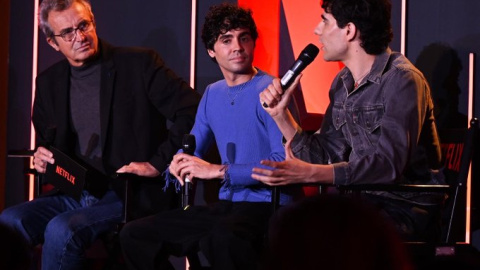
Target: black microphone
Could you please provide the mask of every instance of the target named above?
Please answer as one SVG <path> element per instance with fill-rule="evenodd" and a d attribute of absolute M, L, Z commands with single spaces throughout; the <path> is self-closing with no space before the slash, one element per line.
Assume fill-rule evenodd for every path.
<path fill-rule="evenodd" d="M 184 153 L 191 155 L 193 155 L 195 151 L 196 145 L 196 143 L 195 136 L 191 134 L 186 134 L 183 136 L 182 145 L 182 149 Z M 190 196 L 192 192 L 192 187 L 191 180 L 193 179 L 189 179 L 187 175 L 184 180 L 184 189 L 182 201 L 182 206 L 185 211 L 189 206 L 190 204 Z"/>
<path fill-rule="evenodd" d="M 319 48 L 310 43 L 303 49 L 298 58 L 290 68 L 284 75 L 280 81 L 282 89 L 285 90 L 290 86 L 298 75 L 315 59 L 319 52 Z M 262 106 L 266 108 L 269 107 L 264 101 Z"/>

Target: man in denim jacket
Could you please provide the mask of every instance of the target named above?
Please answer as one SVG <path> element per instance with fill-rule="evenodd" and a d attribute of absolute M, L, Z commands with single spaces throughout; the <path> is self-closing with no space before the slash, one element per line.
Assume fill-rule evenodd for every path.
<path fill-rule="evenodd" d="M 316 183 L 340 185 L 360 184 L 427 183 L 443 183 L 443 175 L 439 172 L 441 155 L 433 111 L 433 105 L 429 86 L 423 75 L 403 55 L 391 51 L 388 45 L 392 38 L 391 18 L 391 4 L 389 0 L 323 0 L 322 5 L 323 10 L 322 20 L 314 31 L 322 44 L 323 56 L 326 61 L 341 61 L 345 66 L 334 79 L 329 92 L 330 101 L 320 131 L 312 135 L 305 134 L 293 120 L 286 106 L 301 76 L 295 82 L 284 94 L 278 79 L 260 94 L 260 101 L 278 125 L 286 140 L 286 162 L 263 161 L 263 164 L 277 169 L 271 170 L 255 168 L 253 178 L 270 185 L 282 185 L 296 183 Z M 438 236 L 438 207 L 444 196 L 428 194 L 389 193 L 368 194 L 368 198 L 381 208 L 384 213 L 392 219 L 402 234 L 408 239 L 430 239 Z"/>

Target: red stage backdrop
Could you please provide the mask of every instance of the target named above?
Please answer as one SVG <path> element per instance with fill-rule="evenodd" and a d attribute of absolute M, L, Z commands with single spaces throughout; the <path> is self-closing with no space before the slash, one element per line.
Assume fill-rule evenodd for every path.
<path fill-rule="evenodd" d="M 321 20 L 320 16 L 323 11 L 320 6 L 320 0 L 266 0 L 262 1 L 254 0 L 238 0 L 238 5 L 252 9 L 254 18 L 257 24 L 259 31 L 259 37 L 256 48 L 254 64 L 273 75 L 280 76 L 284 74 L 279 74 L 280 67 L 279 62 L 280 57 L 285 57 L 288 59 L 296 59 L 300 53 L 307 44 L 312 43 L 320 48 L 319 38 L 314 33 L 314 29 Z M 341 64 L 334 62 L 324 62 L 321 50 L 315 61 L 304 70 L 301 84 L 306 112 L 309 114 L 323 114 L 328 104 L 328 92 L 331 83 L 334 77 L 341 68 Z M 290 46 L 293 51 L 293 55 L 280 55 L 280 40 L 286 40 L 280 36 L 283 35 L 289 38 Z M 286 21 L 286 26 L 281 27 L 281 17 Z M 281 33 L 280 29 L 287 29 L 288 33 Z M 292 65 L 293 61 L 287 65 Z"/>

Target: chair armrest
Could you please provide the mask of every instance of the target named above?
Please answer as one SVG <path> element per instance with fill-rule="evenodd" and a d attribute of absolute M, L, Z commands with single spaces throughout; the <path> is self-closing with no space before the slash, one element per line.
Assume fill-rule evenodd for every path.
<path fill-rule="evenodd" d="M 432 185 L 410 184 L 357 184 L 353 185 L 337 185 L 336 188 L 341 192 L 350 192 L 373 191 L 400 192 L 432 192 L 445 193 L 450 191 L 453 187 L 449 185 Z M 280 191 L 283 186 L 272 186 L 272 199 L 271 197 L 272 210 L 273 212 L 277 211 L 280 205 Z M 298 184 L 304 186 L 325 186 L 322 184 Z"/>
<path fill-rule="evenodd" d="M 411 184 L 353 184 L 351 185 L 337 185 L 337 188 L 341 191 L 377 191 L 398 192 L 448 192 L 452 187 L 449 185 L 433 185 Z"/>
<path fill-rule="evenodd" d="M 8 151 L 7 157 L 21 157 L 19 158 L 33 157 L 33 155 L 35 152 L 35 150 L 10 150 L 12 151 Z"/>

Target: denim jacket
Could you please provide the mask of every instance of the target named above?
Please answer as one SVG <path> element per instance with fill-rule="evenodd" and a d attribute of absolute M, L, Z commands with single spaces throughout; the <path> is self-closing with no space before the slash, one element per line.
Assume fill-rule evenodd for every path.
<path fill-rule="evenodd" d="M 439 169 L 441 158 L 440 146 L 434 119 L 432 98 L 428 84 L 422 74 L 407 58 L 400 54 L 387 49 L 384 53 L 377 55 L 371 70 L 360 85 L 354 89 L 354 81 L 349 68 L 342 69 L 333 81 L 329 94 L 330 102 L 319 131 L 311 136 L 299 130 L 292 141 L 292 150 L 298 158 L 316 164 L 334 164 L 334 184 L 351 184 L 408 182 L 409 183 L 442 183 L 442 180 L 435 181 L 432 176 L 432 169 Z"/>

